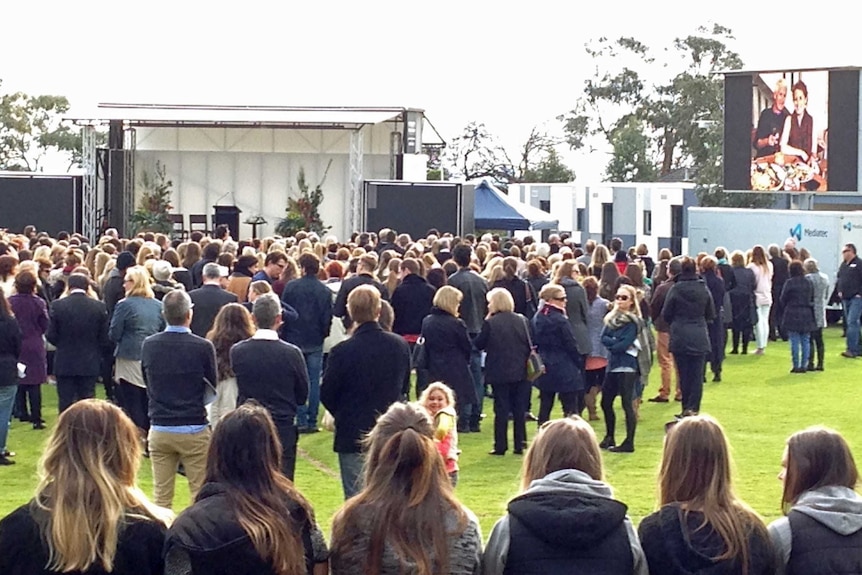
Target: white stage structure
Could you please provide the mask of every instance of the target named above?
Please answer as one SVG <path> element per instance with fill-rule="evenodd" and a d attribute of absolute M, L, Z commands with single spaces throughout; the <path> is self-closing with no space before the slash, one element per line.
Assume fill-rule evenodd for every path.
<path fill-rule="evenodd" d="M 173 214 L 207 214 L 211 220 L 214 205 L 234 205 L 242 210 L 240 222 L 261 215 L 268 223 L 258 226 L 258 237 L 274 234 L 275 226 L 285 214 L 288 196 L 298 196 L 297 177 L 301 168 L 311 189 L 326 175 L 320 212 L 323 220 L 340 239 L 350 234 L 362 222 L 361 196 L 364 179 L 425 180 L 427 156 L 421 153 L 423 144 L 440 145 L 444 143 L 419 108 L 230 106 L 100 104 L 95 115 L 73 120 L 84 126 L 85 206 L 107 205 L 105 198 L 113 192 L 99 188 L 96 178 L 95 126 L 108 124 L 114 135 L 112 148 L 123 147 L 124 196 L 122 221 L 126 221 L 137 205 L 141 175 L 146 171 L 153 174 L 157 162 L 165 167 L 168 180 L 172 181 Z M 91 237 L 99 224 L 95 209 L 85 215 L 84 233 Z M 240 223 L 239 238 L 251 237 L 252 225 Z"/>

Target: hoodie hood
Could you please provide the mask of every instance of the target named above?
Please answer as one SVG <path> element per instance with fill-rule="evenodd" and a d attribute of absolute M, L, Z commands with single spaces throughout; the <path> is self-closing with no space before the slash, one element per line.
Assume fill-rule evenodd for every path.
<path fill-rule="evenodd" d="M 533 481 L 526 492 L 509 503 L 508 513 L 537 537 L 555 546 L 582 549 L 595 545 L 604 539 L 626 519 L 627 506 L 612 498 L 612 489 L 603 482 L 594 480 L 584 473 L 576 470 L 562 470 L 551 474 L 539 480 Z"/>
<path fill-rule="evenodd" d="M 850 488 L 838 486 L 828 486 L 804 492 L 799 498 L 792 509 L 810 517 L 842 536 L 850 535 L 862 530 L 862 497 Z"/>
<path fill-rule="evenodd" d="M 736 562 L 721 561 L 717 562 L 713 559 L 725 553 L 725 545 L 723 539 L 710 525 L 702 526 L 704 515 L 699 512 L 686 513 L 676 504 L 663 506 L 659 513 L 659 518 L 662 537 L 665 543 L 670 561 L 674 564 L 676 572 L 703 575 L 714 575 L 737 572 L 734 568 Z"/>

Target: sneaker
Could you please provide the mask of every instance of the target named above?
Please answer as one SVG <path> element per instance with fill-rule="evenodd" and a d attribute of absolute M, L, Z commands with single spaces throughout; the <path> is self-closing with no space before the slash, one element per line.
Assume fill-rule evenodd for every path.
<path fill-rule="evenodd" d="M 841 353 L 841 357 L 842 356 L 846 358 L 854 358 L 858 357 L 858 355 L 852 352 L 848 351 L 845 351 Z"/>
<path fill-rule="evenodd" d="M 5 466 L 14 465 L 16 462 L 8 457 L 4 456 L 0 456 L 0 466 Z"/>
<path fill-rule="evenodd" d="M 528 421 L 534 422 L 538 421 L 538 417 L 531 412 L 527 412 L 525 416 L 525 420 Z"/>
<path fill-rule="evenodd" d="M 647 400 L 648 402 L 659 403 L 668 403 L 669 401 L 668 397 L 663 397 L 659 395 L 659 396 L 654 397 Z"/>
<path fill-rule="evenodd" d="M 764 349 L 762 348 L 758 348 L 752 353 L 755 355 L 763 355 L 764 353 Z"/>

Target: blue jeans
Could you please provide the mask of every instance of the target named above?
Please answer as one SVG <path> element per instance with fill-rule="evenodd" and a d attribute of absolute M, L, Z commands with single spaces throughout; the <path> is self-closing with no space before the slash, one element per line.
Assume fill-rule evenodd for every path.
<path fill-rule="evenodd" d="M 860 316 L 862 316 L 862 298 L 858 297 L 847 299 L 843 299 L 843 303 L 847 325 L 846 326 L 846 337 L 847 351 L 857 355 L 862 354 L 862 348 L 860 348 Z"/>
<path fill-rule="evenodd" d="M 462 412 L 465 416 L 469 414 L 469 422 L 466 424 L 475 426 L 479 424 L 481 415 L 483 411 L 484 392 L 484 388 L 481 359 L 481 351 L 473 347 L 470 355 L 469 368 L 473 381 L 477 397 L 477 403 L 465 408 Z M 479 334 L 470 334 L 471 339 Z"/>
<path fill-rule="evenodd" d="M 810 358 L 810 332 L 797 332 L 791 331 L 788 333 L 790 342 L 792 361 L 792 365 L 794 369 L 803 368 L 807 368 Z"/>
<path fill-rule="evenodd" d="M 358 493 L 362 487 L 362 483 L 363 457 L 361 453 L 338 453 L 339 464 L 345 501 Z"/>
<path fill-rule="evenodd" d="M 307 403 L 297 407 L 297 425 L 299 428 L 308 427 L 315 427 L 317 424 L 320 400 L 320 379 L 322 367 L 323 355 L 323 350 L 309 352 L 303 352 L 306 364 L 309 381 L 309 391 Z"/>
<path fill-rule="evenodd" d="M 16 396 L 18 385 L 13 385 L 9 386 L 0 386 L 0 454 L 5 453 L 7 448 L 6 441 L 7 441 L 10 419 Z"/>

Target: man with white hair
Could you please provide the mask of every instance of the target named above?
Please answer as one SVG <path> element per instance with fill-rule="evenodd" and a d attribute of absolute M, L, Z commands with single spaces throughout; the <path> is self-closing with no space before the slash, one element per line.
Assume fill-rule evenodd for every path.
<path fill-rule="evenodd" d="M 202 272 L 203 285 L 199 288 L 192 290 L 189 295 L 195 307 L 195 312 L 191 325 L 191 332 L 204 338 L 212 326 L 216 316 L 222 307 L 230 303 L 235 303 L 239 300 L 236 295 L 222 288 L 222 278 L 228 277 L 227 268 L 212 262 L 204 265 Z"/>

